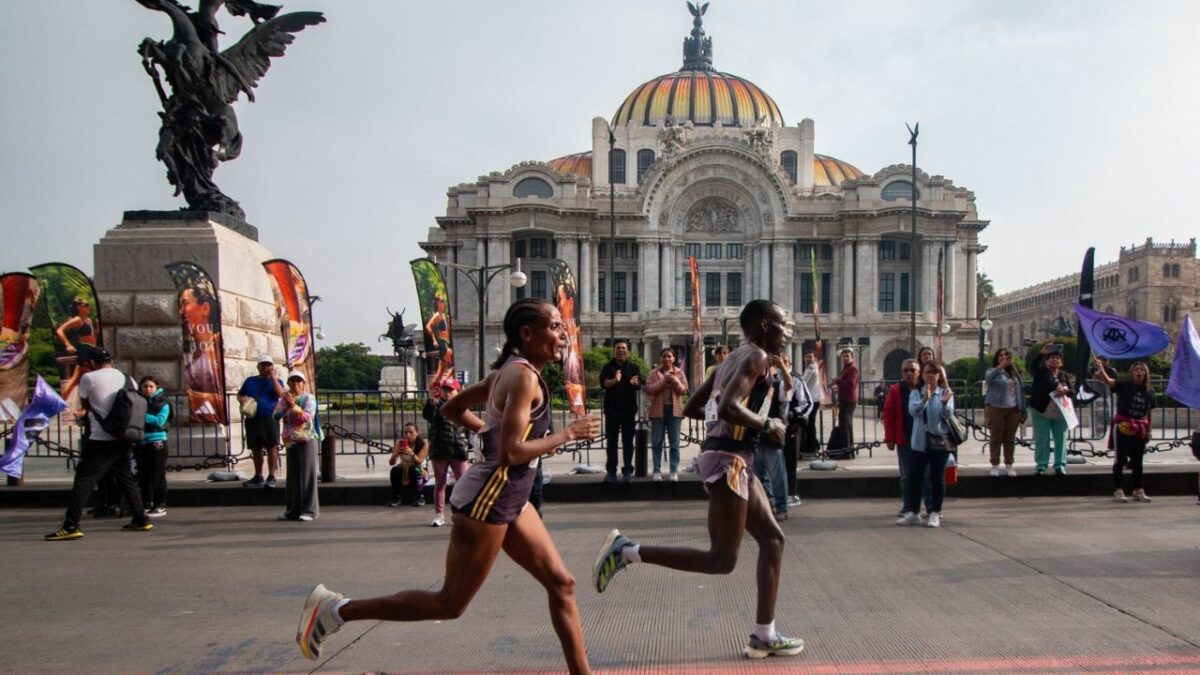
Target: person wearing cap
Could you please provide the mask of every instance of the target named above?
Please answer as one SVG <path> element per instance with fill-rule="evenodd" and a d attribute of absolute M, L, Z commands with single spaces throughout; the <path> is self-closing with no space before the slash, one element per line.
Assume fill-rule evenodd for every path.
<path fill-rule="evenodd" d="M 266 354 L 261 354 L 257 361 L 258 374 L 245 380 L 238 392 L 237 397 L 243 413 L 243 427 L 246 446 L 251 452 L 255 473 L 254 477 L 243 484 L 248 487 L 263 487 L 272 488 L 276 486 L 276 472 L 278 468 L 280 440 L 279 424 L 273 414 L 285 392 L 284 384 L 274 375 L 274 359 Z M 267 455 L 268 473 L 265 481 L 262 474 L 264 451 Z"/>
<path fill-rule="evenodd" d="M 431 523 L 432 528 L 444 525 L 445 494 L 448 480 L 447 471 L 453 473 L 455 480 L 461 479 L 468 466 L 467 443 L 463 428 L 443 417 L 440 411 L 445 402 L 458 393 L 460 386 L 458 380 L 453 377 L 446 377 L 440 384 L 435 382 L 430 388 L 430 398 L 426 400 L 421 414 L 428 423 L 428 437 L 435 481 L 434 498 L 435 514 Z"/>
<path fill-rule="evenodd" d="M 317 404 L 315 395 L 308 393 L 308 381 L 301 372 L 293 371 L 287 377 L 287 390 L 281 396 L 273 412 L 273 417 L 283 422 L 282 439 L 286 447 L 287 475 L 285 490 L 285 510 L 278 520 L 294 520 L 308 522 L 315 520 L 319 514 L 317 481 L 320 432 L 316 424 Z"/>

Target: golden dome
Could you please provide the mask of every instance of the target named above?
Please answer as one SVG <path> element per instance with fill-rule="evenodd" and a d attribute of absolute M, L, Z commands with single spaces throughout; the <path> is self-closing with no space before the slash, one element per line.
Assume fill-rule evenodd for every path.
<path fill-rule="evenodd" d="M 769 126 L 785 126 L 784 120 L 775 101 L 753 83 L 737 76 L 710 70 L 686 70 L 660 76 L 635 88 L 622 103 L 612 121 L 614 127 L 627 125 L 662 126 L 668 118 L 676 125 L 690 120 L 695 126 L 712 126 L 718 121 L 729 127 L 755 123 L 759 118 L 764 118 Z"/>
<path fill-rule="evenodd" d="M 590 151 L 568 155 L 551 160 L 548 163 L 553 169 L 561 174 L 568 176 L 574 176 L 578 178 L 586 178 L 590 180 L 591 176 L 592 158 L 592 154 Z"/>
<path fill-rule="evenodd" d="M 836 187 L 846 180 L 860 178 L 865 174 L 850 163 L 828 156 L 815 154 L 813 160 L 814 187 Z M 547 163 L 560 174 L 591 179 L 592 152 L 582 152 L 568 155 L 551 160 Z"/>

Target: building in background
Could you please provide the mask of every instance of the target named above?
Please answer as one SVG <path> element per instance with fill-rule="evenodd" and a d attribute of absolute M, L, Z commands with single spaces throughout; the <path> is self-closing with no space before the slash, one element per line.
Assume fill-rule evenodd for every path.
<path fill-rule="evenodd" d="M 813 337 L 812 306 L 816 299 L 829 359 L 839 343 L 855 345 L 864 380 L 899 377 L 899 363 L 909 356 L 909 307 L 918 311 L 918 343 L 931 344 L 934 338 L 937 258 L 940 251 L 945 259 L 945 299 L 951 332 L 945 337 L 946 360 L 976 353 L 977 340 L 976 274 L 983 221 L 976 212 L 974 193 L 941 176 L 917 173 L 918 240 L 910 245 L 911 166 L 894 164 L 868 175 L 846 161 L 815 152 L 815 124 L 810 118 L 789 127 L 773 98 L 749 80 L 713 69 L 713 47 L 697 16 L 691 36 L 684 40 L 683 68 L 635 86 L 610 119 L 593 118 L 589 150 L 546 161 L 526 161 L 449 189 L 447 210 L 420 245 L 435 260 L 476 266 L 501 264 L 520 258 L 529 283 L 519 290 L 497 281 L 488 288 L 485 349 L 490 358 L 502 341 L 501 321 L 509 302 L 526 295 L 549 297 L 548 261 L 565 259 L 579 279 L 585 347 L 608 341 L 610 310 L 616 313 L 616 337 L 626 337 L 649 363 L 656 361 L 660 349 L 671 345 L 684 360 L 692 357 L 688 258 L 698 259 L 706 343 L 721 341 L 721 319 L 726 319 L 731 343 L 739 339 L 736 313 L 753 298 L 769 298 L 784 308 L 794 331 L 794 361 L 799 362 L 804 343 Z M 454 339 L 460 368 L 476 364 L 478 310 L 474 290 L 457 272 L 447 273 L 455 318 Z M 615 201 L 616 238 L 610 241 L 610 195 Z M 610 167 L 610 127 L 616 140 Z M 814 285 L 810 260 L 815 254 L 817 271 Z M 898 141 L 897 156 L 909 150 Z M 916 258 L 915 279 L 909 269 Z"/>

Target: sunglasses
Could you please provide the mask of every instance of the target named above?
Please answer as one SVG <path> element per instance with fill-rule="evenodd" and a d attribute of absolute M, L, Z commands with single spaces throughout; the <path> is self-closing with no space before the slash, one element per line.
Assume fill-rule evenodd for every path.
<path fill-rule="evenodd" d="M 918 368 L 905 368 L 901 371 L 906 373 L 913 372 L 918 372 Z"/>

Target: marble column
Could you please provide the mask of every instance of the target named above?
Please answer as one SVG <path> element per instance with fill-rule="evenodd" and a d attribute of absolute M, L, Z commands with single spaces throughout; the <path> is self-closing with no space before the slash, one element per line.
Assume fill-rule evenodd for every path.
<path fill-rule="evenodd" d="M 776 243 L 773 248 L 772 257 L 772 299 L 781 307 L 790 312 L 794 312 L 795 296 L 795 272 L 793 260 L 793 246 L 781 243 Z"/>
<path fill-rule="evenodd" d="M 657 308 L 659 303 L 659 285 L 657 281 L 658 273 L 658 247 L 657 242 L 639 243 L 639 310 L 643 316 Z"/>
<path fill-rule="evenodd" d="M 924 262 L 923 266 L 923 277 L 922 310 L 925 314 L 928 321 L 935 321 L 937 309 L 936 299 L 937 295 L 937 284 L 938 252 L 941 246 L 941 241 L 927 241 L 923 247 Z"/>
<path fill-rule="evenodd" d="M 841 274 L 842 290 L 842 306 L 841 311 L 844 316 L 855 316 L 855 286 L 856 282 L 855 275 L 855 249 L 853 240 L 845 239 L 841 245 L 841 254 L 842 270 Z"/>
<path fill-rule="evenodd" d="M 504 316 L 510 303 L 511 291 L 507 273 L 501 272 L 486 289 L 487 301 L 487 322 L 502 322 Z M 507 236 L 492 238 L 488 240 L 488 266 L 511 264 L 511 239 Z M 488 338 L 489 344 L 495 341 L 490 333 Z M 486 274 L 480 283 L 487 283 Z"/>
<path fill-rule="evenodd" d="M 958 307 L 958 271 L 956 251 L 956 242 L 951 241 L 945 244 L 945 298 L 945 316 L 963 317 L 966 307 Z"/>
<path fill-rule="evenodd" d="M 966 289 L 966 313 L 968 317 L 976 317 L 980 315 L 980 309 L 977 305 L 977 296 L 978 292 L 977 281 L 977 249 L 969 246 L 965 248 L 967 258 L 966 269 L 967 278 Z"/>
<path fill-rule="evenodd" d="M 582 300 L 581 312 L 592 312 L 595 299 L 595 285 L 591 273 L 592 264 L 591 260 L 591 241 L 586 238 L 581 238 L 579 242 L 579 254 L 580 258 L 579 269 L 580 296 Z"/>
<path fill-rule="evenodd" d="M 858 270 L 858 315 L 867 317 L 878 316 L 878 277 L 877 266 L 879 241 L 875 239 L 859 240 L 857 260 Z"/>

